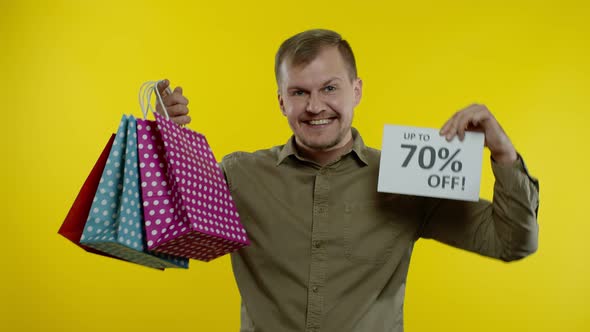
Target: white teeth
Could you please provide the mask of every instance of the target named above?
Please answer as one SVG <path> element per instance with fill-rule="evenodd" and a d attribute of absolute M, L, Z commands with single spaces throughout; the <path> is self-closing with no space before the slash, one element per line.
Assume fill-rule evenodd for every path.
<path fill-rule="evenodd" d="M 329 119 L 321 119 L 319 120 L 312 120 L 308 122 L 312 125 L 321 125 L 330 123 L 332 121 Z"/>

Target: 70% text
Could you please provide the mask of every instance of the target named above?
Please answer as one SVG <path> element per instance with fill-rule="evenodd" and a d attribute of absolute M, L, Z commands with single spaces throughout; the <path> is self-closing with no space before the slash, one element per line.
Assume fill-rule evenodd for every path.
<path fill-rule="evenodd" d="M 444 171 L 450 164 L 450 169 L 455 173 L 462 171 L 462 162 L 456 159 L 457 155 L 460 153 L 461 149 L 455 150 L 451 156 L 450 150 L 444 147 L 438 149 L 438 151 L 431 146 L 426 145 L 420 148 L 418 154 L 418 163 L 419 167 L 425 170 L 429 170 L 433 168 L 437 159 L 444 161 L 438 171 Z M 440 187 L 444 189 L 450 187 L 450 189 L 454 189 L 461 184 L 461 190 L 464 190 L 466 180 L 464 176 L 457 176 L 432 174 L 428 178 L 428 185 L 433 188 L 437 188 Z M 412 159 L 418 149 L 418 145 L 406 144 L 401 144 L 401 148 L 405 149 L 409 149 L 408 153 L 401 167 L 406 168 Z"/>

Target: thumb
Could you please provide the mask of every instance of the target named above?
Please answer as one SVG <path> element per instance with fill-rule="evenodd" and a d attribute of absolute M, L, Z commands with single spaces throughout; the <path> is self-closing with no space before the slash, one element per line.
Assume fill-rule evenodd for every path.
<path fill-rule="evenodd" d="M 160 81 L 159 81 L 157 85 L 158 92 L 159 92 L 162 97 L 168 95 L 167 91 L 165 90 L 169 87 L 170 83 L 168 79 L 164 79 Z"/>

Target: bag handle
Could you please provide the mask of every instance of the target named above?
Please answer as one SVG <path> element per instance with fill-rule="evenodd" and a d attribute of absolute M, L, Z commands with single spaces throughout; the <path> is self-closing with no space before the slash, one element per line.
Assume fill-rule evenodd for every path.
<path fill-rule="evenodd" d="M 159 83 L 165 80 L 159 80 L 157 81 L 148 81 L 142 84 L 138 93 L 140 107 L 143 115 L 143 119 L 147 119 L 149 111 L 156 112 L 151 103 L 151 97 L 154 92 L 157 97 L 156 102 L 159 102 L 163 110 L 167 120 L 171 119 L 170 118 L 159 91 L 157 87 Z M 170 94 L 172 93 L 171 89 L 168 86 L 165 91 Z"/>

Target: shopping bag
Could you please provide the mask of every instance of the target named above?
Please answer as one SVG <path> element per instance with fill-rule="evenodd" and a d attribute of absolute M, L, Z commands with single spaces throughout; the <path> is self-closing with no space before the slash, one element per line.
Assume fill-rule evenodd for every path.
<path fill-rule="evenodd" d="M 172 201 L 172 189 L 167 179 L 167 167 L 164 155 L 163 145 L 157 125 L 155 121 L 143 119 L 137 119 L 138 149 L 140 175 L 144 217 L 145 222 L 147 246 L 149 250 L 153 250 L 163 243 L 165 239 L 166 231 L 170 230 L 173 236 L 177 236 L 178 232 L 175 228 L 175 224 L 171 224 L 174 207 Z M 164 223 L 170 227 L 157 227 Z"/>
<path fill-rule="evenodd" d="M 80 240 L 92 203 L 93 198 L 96 192 L 102 172 L 104 168 L 115 137 L 113 133 L 110 138 L 82 187 L 59 230 L 58 233 L 71 241 L 85 250 L 89 252 L 109 257 L 114 257 L 90 247 L 80 244 Z"/>
<path fill-rule="evenodd" d="M 178 125 L 153 111 L 156 121 L 138 119 L 138 146 L 140 165 L 142 196 L 148 249 L 158 252 L 201 260 L 209 261 L 250 244 L 245 230 L 240 222 L 239 215 L 222 172 L 204 135 Z M 148 110 L 142 106 L 145 119 Z M 155 81 L 152 90 L 157 93 Z"/>
<path fill-rule="evenodd" d="M 162 254 L 150 253 L 144 245 L 143 214 L 139 189 L 139 176 L 138 171 L 136 122 L 134 117 L 123 116 L 98 186 L 80 242 L 85 245 L 128 261 L 155 268 L 170 268 L 175 267 L 188 268 L 188 259 Z"/>

